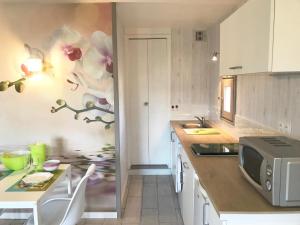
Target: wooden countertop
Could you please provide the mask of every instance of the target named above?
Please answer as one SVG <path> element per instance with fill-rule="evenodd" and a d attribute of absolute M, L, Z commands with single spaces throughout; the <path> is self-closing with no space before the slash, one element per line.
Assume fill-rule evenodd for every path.
<path fill-rule="evenodd" d="M 255 213 L 283 213 L 293 211 L 300 211 L 300 208 L 290 208 L 274 207 L 268 203 L 242 175 L 238 167 L 238 157 L 214 157 L 210 156 L 206 157 L 198 157 L 193 155 L 190 145 L 193 143 L 238 143 L 238 139 L 233 137 L 228 133 L 218 128 L 221 134 L 217 135 L 187 135 L 181 127 L 181 124 L 185 121 L 171 121 L 171 125 L 174 129 L 198 176 L 201 184 L 205 189 L 209 197 L 219 214 L 226 213 Z"/>

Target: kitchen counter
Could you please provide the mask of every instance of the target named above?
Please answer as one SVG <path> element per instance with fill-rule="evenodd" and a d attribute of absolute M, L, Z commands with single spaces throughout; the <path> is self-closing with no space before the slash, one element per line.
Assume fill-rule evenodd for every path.
<path fill-rule="evenodd" d="M 174 129 L 180 141 L 192 164 L 201 184 L 205 189 L 215 208 L 219 214 L 224 213 L 282 213 L 294 211 L 300 211 L 300 208 L 290 208 L 274 207 L 268 203 L 242 175 L 238 167 L 239 164 L 238 157 L 223 157 L 219 156 L 215 157 L 210 156 L 204 157 L 198 157 L 193 155 L 190 145 L 193 143 L 238 143 L 238 138 L 232 136 L 227 132 L 217 127 L 212 123 L 209 124 L 220 131 L 220 134 L 208 135 L 187 135 L 181 127 L 181 124 L 187 121 L 171 121 L 171 125 Z"/>

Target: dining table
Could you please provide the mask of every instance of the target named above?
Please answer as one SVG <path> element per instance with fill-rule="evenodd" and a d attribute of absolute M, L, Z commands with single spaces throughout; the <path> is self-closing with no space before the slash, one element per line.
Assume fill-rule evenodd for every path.
<path fill-rule="evenodd" d="M 29 191 L 11 191 L 12 187 L 21 180 L 28 174 L 28 169 L 20 171 L 15 171 L 9 174 L 0 180 L 0 209 L 33 209 L 34 223 L 36 225 L 41 225 L 42 217 L 41 219 L 40 210 L 41 206 L 43 203 L 49 196 L 54 189 L 57 184 L 61 183 L 65 178 L 67 182 L 67 194 L 70 196 L 72 193 L 71 170 L 71 164 L 60 164 L 58 168 L 59 174 L 53 179 L 49 185 L 45 190 Z"/>

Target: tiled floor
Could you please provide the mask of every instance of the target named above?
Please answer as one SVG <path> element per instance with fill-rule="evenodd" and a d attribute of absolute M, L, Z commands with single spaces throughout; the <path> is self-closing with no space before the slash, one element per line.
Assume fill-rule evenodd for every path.
<path fill-rule="evenodd" d="M 183 225 L 183 224 L 177 198 L 171 176 L 131 176 L 129 179 L 129 191 L 125 209 L 123 209 L 123 218 L 119 220 L 108 219 L 100 220 L 93 220 L 87 219 L 81 221 L 80 225 Z M 0 225 L 20 225 L 24 221 L 6 221 L 0 220 Z"/>

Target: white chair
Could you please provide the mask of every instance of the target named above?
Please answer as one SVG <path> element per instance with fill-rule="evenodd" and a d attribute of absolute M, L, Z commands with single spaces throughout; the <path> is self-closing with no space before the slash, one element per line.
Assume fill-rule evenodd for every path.
<path fill-rule="evenodd" d="M 86 204 L 85 199 L 85 194 L 86 184 L 88 179 L 94 172 L 96 167 L 95 164 L 91 164 L 88 169 L 85 175 L 81 180 L 76 188 L 72 198 L 58 198 L 50 199 L 45 202 L 41 205 L 40 212 L 41 221 L 42 225 L 74 225 L 79 222 L 83 213 L 85 209 Z M 23 225 L 34 225 L 34 220 L 33 215 Z"/>

